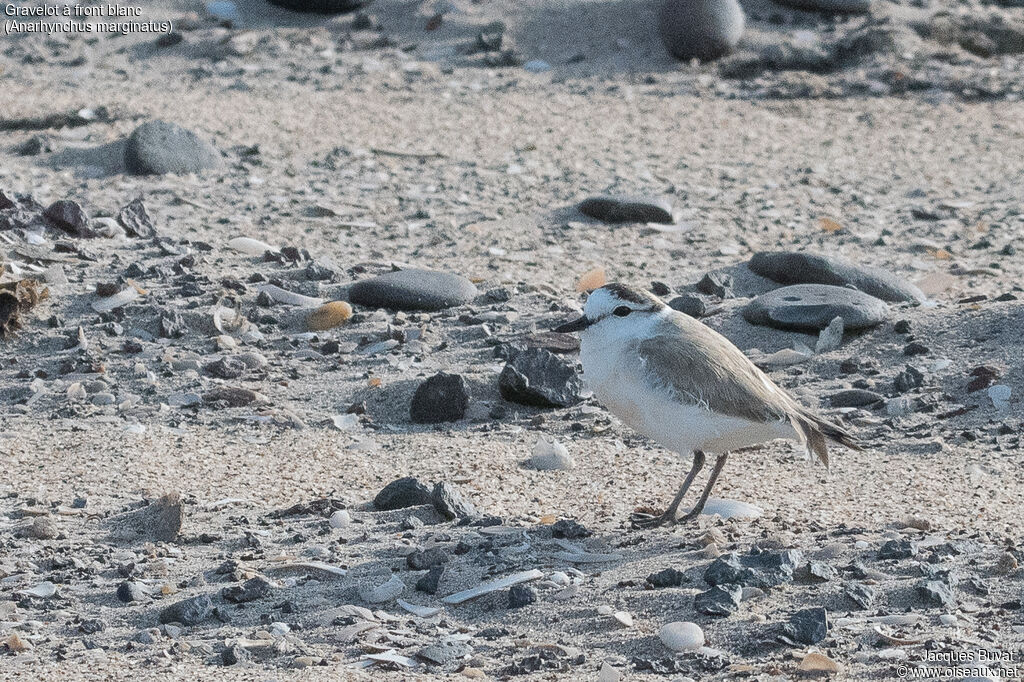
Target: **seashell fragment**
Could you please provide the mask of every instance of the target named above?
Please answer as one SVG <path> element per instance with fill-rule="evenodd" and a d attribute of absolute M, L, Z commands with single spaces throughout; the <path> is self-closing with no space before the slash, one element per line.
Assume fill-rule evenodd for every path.
<path fill-rule="evenodd" d="M 659 631 L 659 638 L 668 649 L 678 652 L 699 650 L 705 643 L 705 636 L 700 626 L 692 622 L 677 622 L 665 624 Z"/>
<path fill-rule="evenodd" d="M 360 590 L 360 597 L 365 601 L 371 603 L 380 603 L 392 600 L 396 598 L 404 591 L 406 586 L 402 580 L 393 574 L 388 581 L 381 585 L 371 588 Z"/>
<path fill-rule="evenodd" d="M 445 604 L 458 604 L 471 599 L 518 584 L 542 578 L 544 574 L 539 570 L 533 569 L 528 571 L 519 572 L 503 578 L 483 583 L 476 587 L 452 594 L 442 599 Z"/>
<path fill-rule="evenodd" d="M 346 301 L 331 301 L 310 312 L 306 320 L 306 326 L 309 331 L 325 331 L 336 327 L 351 318 L 353 312 L 351 307 Z"/>
<path fill-rule="evenodd" d="M 319 298 L 311 297 L 285 290 L 275 285 L 269 284 L 264 284 L 259 287 L 259 292 L 264 293 L 276 302 L 303 307 L 315 307 L 322 306 L 325 302 Z"/>
<path fill-rule="evenodd" d="M 631 614 L 627 612 L 623 611 L 618 611 L 613 614 L 613 618 L 622 625 L 627 628 L 631 628 L 634 622 Z"/>
<path fill-rule="evenodd" d="M 997 411 L 1004 411 L 1008 409 L 1009 405 L 1009 401 L 1012 391 L 1010 386 L 1002 384 L 992 385 L 988 390 L 988 395 Z"/>
<path fill-rule="evenodd" d="M 399 598 L 396 603 L 402 608 L 416 616 L 424 618 L 429 618 L 439 613 L 441 608 L 431 607 L 413 604 Z"/>
<path fill-rule="evenodd" d="M 279 248 L 256 239 L 245 237 L 236 237 L 228 241 L 228 246 L 236 251 L 249 255 L 256 256 L 262 256 L 266 251 L 279 252 Z"/>
<path fill-rule="evenodd" d="M 313 575 L 318 579 L 325 579 L 329 580 L 339 578 L 347 575 L 347 570 L 330 565 L 326 563 L 315 561 L 302 561 L 289 563 L 266 568 L 265 572 L 269 574 L 305 573 Z"/>
<path fill-rule="evenodd" d="M 807 672 L 815 672 L 836 673 L 840 670 L 838 664 L 830 658 L 822 654 L 815 652 L 810 652 L 804 657 L 799 666 L 799 670 Z"/>
<path fill-rule="evenodd" d="M 133 301 L 139 297 L 139 292 L 133 287 L 128 287 L 113 295 L 92 302 L 91 306 L 94 311 L 100 313 L 105 313 L 121 307 Z"/>
<path fill-rule="evenodd" d="M 18 592 L 18 594 L 25 596 L 29 596 L 38 598 L 47 599 L 54 596 L 57 592 L 56 585 L 49 581 L 44 581 L 30 588 Z"/>
<path fill-rule="evenodd" d="M 724 520 L 733 519 L 753 519 L 758 518 L 763 515 L 763 511 L 760 507 L 747 503 L 741 501 L 717 498 L 709 498 L 702 513 L 709 516 L 716 515 L 721 516 Z"/>

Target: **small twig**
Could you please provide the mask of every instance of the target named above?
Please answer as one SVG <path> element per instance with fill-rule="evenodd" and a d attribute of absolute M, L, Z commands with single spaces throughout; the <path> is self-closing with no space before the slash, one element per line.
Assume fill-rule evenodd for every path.
<path fill-rule="evenodd" d="M 439 152 L 407 152 L 395 150 L 391 150 L 380 148 L 371 148 L 371 151 L 376 154 L 397 157 L 406 157 L 426 159 L 433 158 L 447 158 L 447 155 Z"/>

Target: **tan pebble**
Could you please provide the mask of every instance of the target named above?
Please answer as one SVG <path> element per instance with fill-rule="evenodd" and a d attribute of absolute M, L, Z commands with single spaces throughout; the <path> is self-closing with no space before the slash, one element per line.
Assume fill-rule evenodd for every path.
<path fill-rule="evenodd" d="M 307 327 L 309 331 L 325 331 L 336 327 L 351 318 L 353 312 L 351 307 L 347 302 L 341 301 L 333 301 L 327 303 L 312 311 L 307 318 Z"/>
<path fill-rule="evenodd" d="M 32 649 L 31 643 L 23 639 L 16 633 L 14 633 L 4 640 L 4 644 L 9 651 L 16 653 L 24 652 Z"/>
<path fill-rule="evenodd" d="M 900 526 L 904 528 L 910 528 L 923 531 L 930 531 L 933 527 L 931 521 L 923 517 L 913 516 L 907 516 L 900 520 Z"/>
<path fill-rule="evenodd" d="M 1018 567 L 1018 562 L 1015 556 L 1009 552 L 1004 552 L 999 558 L 996 563 L 994 571 L 998 575 L 1008 575 L 1016 571 Z"/>
<path fill-rule="evenodd" d="M 465 677 L 472 679 L 485 679 L 486 675 L 483 670 L 476 668 L 471 667 L 463 668 L 462 675 Z"/>
<path fill-rule="evenodd" d="M 839 671 L 839 666 L 834 660 L 820 653 L 811 652 L 804 657 L 798 668 L 803 671 L 816 672 L 835 673 Z"/>
<path fill-rule="evenodd" d="M 49 516 L 44 516 L 35 518 L 28 530 L 28 534 L 32 537 L 38 539 L 54 539 L 59 535 L 59 531 L 55 522 Z"/>
<path fill-rule="evenodd" d="M 589 292 L 602 286 L 607 282 L 605 270 L 602 268 L 595 268 L 583 274 L 579 279 L 576 286 L 577 291 L 584 292 Z"/>

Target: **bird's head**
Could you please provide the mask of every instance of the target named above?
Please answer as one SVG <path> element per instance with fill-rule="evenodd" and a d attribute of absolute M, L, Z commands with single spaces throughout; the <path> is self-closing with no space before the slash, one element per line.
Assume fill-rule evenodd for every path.
<path fill-rule="evenodd" d="M 652 294 L 617 283 L 609 283 L 591 292 L 584 307 L 584 313 L 580 318 L 557 327 L 554 331 L 564 333 L 579 332 L 583 333 L 593 328 L 610 331 L 620 328 L 624 331 L 636 328 L 639 323 L 649 320 L 666 309 L 666 304 L 657 297 Z"/>

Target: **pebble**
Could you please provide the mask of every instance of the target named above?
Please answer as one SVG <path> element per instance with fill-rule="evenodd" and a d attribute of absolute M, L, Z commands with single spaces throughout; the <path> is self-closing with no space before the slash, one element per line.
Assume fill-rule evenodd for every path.
<path fill-rule="evenodd" d="M 127 141 L 124 152 L 125 167 L 129 173 L 140 175 L 175 173 L 179 174 L 200 172 L 204 170 L 219 168 L 222 164 L 222 159 L 217 149 L 191 131 L 175 124 L 158 120 L 154 120 L 142 124 L 135 129 Z"/>
<path fill-rule="evenodd" d="M 267 596 L 271 593 L 273 587 L 270 582 L 263 578 L 259 577 L 254 577 L 244 582 L 242 585 L 226 587 L 222 589 L 221 596 L 227 601 L 234 603 L 245 603 L 261 599 Z"/>
<path fill-rule="evenodd" d="M 666 568 L 661 571 L 648 575 L 646 579 L 647 583 L 657 588 L 672 587 L 678 587 L 688 580 L 683 572 L 673 568 Z"/>
<path fill-rule="evenodd" d="M 140 509 L 113 516 L 106 521 L 112 538 L 130 541 L 151 541 L 174 542 L 180 533 L 184 517 L 184 512 L 179 493 L 173 492 L 153 501 Z"/>
<path fill-rule="evenodd" d="M 431 567 L 426 574 L 417 581 L 416 585 L 416 589 L 431 595 L 436 594 L 445 569 L 444 565 L 439 564 Z"/>
<path fill-rule="evenodd" d="M 430 500 L 439 514 L 446 519 L 450 520 L 471 518 L 478 515 L 476 507 L 453 485 L 447 482 L 437 482 L 433 487 L 430 494 Z"/>
<path fill-rule="evenodd" d="M 141 583 L 130 581 L 124 581 L 118 587 L 116 593 L 117 598 L 121 601 L 127 603 L 145 601 L 149 595 L 147 590 Z"/>
<path fill-rule="evenodd" d="M 692 295 L 682 295 L 674 298 L 668 303 L 669 307 L 696 319 L 703 317 L 707 311 L 707 307 L 703 299 Z"/>
<path fill-rule="evenodd" d="M 662 6 L 658 19 L 659 36 L 668 52 L 678 59 L 687 60 L 695 58 L 705 61 L 714 60 L 734 50 L 744 31 L 745 15 L 737 0 L 667 0 Z"/>
<path fill-rule="evenodd" d="M 89 237 L 94 236 L 92 231 L 89 227 L 89 218 L 85 211 L 77 202 L 70 200 L 58 200 L 45 209 L 43 215 L 53 226 L 75 237 Z"/>
<path fill-rule="evenodd" d="M 451 555 L 444 549 L 440 547 L 434 547 L 424 550 L 417 550 L 407 556 L 406 561 L 409 568 L 413 570 L 427 570 L 436 566 L 445 564 L 451 559 Z"/>
<path fill-rule="evenodd" d="M 34 519 L 21 533 L 25 536 L 42 540 L 53 539 L 59 537 L 59 530 L 54 520 L 49 516 L 41 516 Z"/>
<path fill-rule="evenodd" d="M 958 623 L 958 619 L 956 615 L 950 614 L 943 614 L 939 616 L 941 624 L 950 627 L 955 627 Z"/>
<path fill-rule="evenodd" d="M 465 379 L 460 375 L 441 372 L 422 382 L 417 388 L 413 396 L 410 408 L 411 422 L 429 424 L 457 421 L 464 418 L 469 402 L 469 395 Z"/>
<path fill-rule="evenodd" d="M 705 274 L 695 287 L 698 292 L 711 296 L 715 296 L 719 298 L 730 298 L 734 296 L 733 291 L 733 278 L 729 274 L 718 272 L 713 272 Z"/>
<path fill-rule="evenodd" d="M 877 591 L 871 586 L 860 583 L 852 583 L 846 586 L 844 593 L 858 606 L 863 610 L 867 610 L 871 608 L 877 596 Z"/>
<path fill-rule="evenodd" d="M 541 471 L 558 470 L 569 470 L 575 468 L 576 463 L 565 446 L 553 438 L 541 436 L 534 446 L 531 457 L 526 460 L 525 465 L 530 468 Z"/>
<path fill-rule="evenodd" d="M 705 637 L 702 629 L 696 623 L 678 621 L 669 623 L 661 627 L 659 631 L 659 639 L 669 649 L 675 652 L 696 651 L 705 645 Z"/>
<path fill-rule="evenodd" d="M 824 328 L 836 317 L 842 317 L 847 330 L 865 329 L 878 325 L 888 317 L 889 309 L 885 302 L 856 290 L 828 285 L 810 284 L 801 284 L 779 288 L 757 297 L 743 309 L 743 317 L 752 324 L 765 325 L 786 330 L 806 331 L 810 330 L 819 331 Z"/>
<path fill-rule="evenodd" d="M 97 393 L 92 396 L 90 401 L 93 405 L 100 406 L 105 406 L 112 405 L 117 401 L 113 394 L 105 392 Z"/>
<path fill-rule="evenodd" d="M 436 311 L 468 303 L 477 296 L 478 290 L 468 279 L 456 274 L 418 269 L 408 269 L 388 273 L 369 279 L 357 282 L 349 289 L 349 299 L 352 303 L 369 307 L 402 310 Z"/>
<path fill-rule="evenodd" d="M 536 590 L 527 585 L 514 585 L 509 589 L 508 596 L 508 608 L 512 609 L 521 608 L 538 601 L 538 596 Z"/>
<path fill-rule="evenodd" d="M 182 600 L 166 607 L 159 612 L 158 618 L 160 623 L 180 623 L 187 626 L 197 625 L 211 616 L 213 612 L 213 603 L 208 593 Z"/>
<path fill-rule="evenodd" d="M 706 591 L 697 594 L 694 598 L 694 609 L 703 614 L 720 617 L 729 615 L 739 608 L 742 597 L 742 588 L 737 585 L 730 584 L 728 585 L 716 585 Z"/>
<path fill-rule="evenodd" d="M 823 354 L 839 348 L 842 341 L 845 329 L 845 324 L 842 317 L 835 317 L 820 333 L 814 349 L 815 354 Z"/>
<path fill-rule="evenodd" d="M 499 376 L 498 385 L 501 396 L 506 400 L 534 407 L 569 407 L 581 401 L 582 382 L 574 367 L 549 351 L 537 348 L 528 348 L 515 354 L 507 363 Z"/>
<path fill-rule="evenodd" d="M 589 217 L 609 223 L 673 223 L 672 204 L 664 199 L 647 197 L 614 195 L 591 196 L 578 204 L 578 210 Z"/>
<path fill-rule="evenodd" d="M 794 641 L 809 645 L 818 643 L 827 637 L 829 629 L 828 617 L 825 609 L 821 607 L 814 607 L 797 611 L 783 627 L 783 631 L 786 636 Z"/>
<path fill-rule="evenodd" d="M 117 217 L 118 222 L 129 236 L 148 239 L 156 236 L 156 230 L 141 198 L 136 198 L 120 210 Z"/>
<path fill-rule="evenodd" d="M 335 328 L 351 318 L 353 314 L 350 304 L 344 301 L 331 301 L 320 306 L 309 313 L 306 318 L 306 326 L 309 331 L 326 331 Z"/>
<path fill-rule="evenodd" d="M 881 268 L 857 265 L 837 257 L 798 252 L 760 252 L 753 256 L 748 265 L 754 273 L 783 284 L 820 284 L 841 287 L 851 286 L 880 300 L 891 302 L 922 302 L 926 297 L 916 286 Z M 806 0 L 812 3 L 820 0 Z M 796 3 L 803 0 L 790 0 Z"/>
<path fill-rule="evenodd" d="M 834 393 L 828 397 L 831 405 L 838 408 L 845 407 L 863 407 L 873 405 L 881 402 L 885 400 L 884 396 L 869 390 L 861 389 L 847 389 Z"/>
<path fill-rule="evenodd" d="M 937 580 L 928 580 L 920 583 L 916 586 L 917 593 L 929 604 L 941 606 L 948 608 L 956 607 L 956 600 L 951 588 L 944 582 Z"/>
<path fill-rule="evenodd" d="M 352 518 L 348 511 L 344 510 L 338 510 L 333 513 L 329 519 L 329 525 L 334 528 L 340 528 L 348 526 L 352 523 Z"/>

